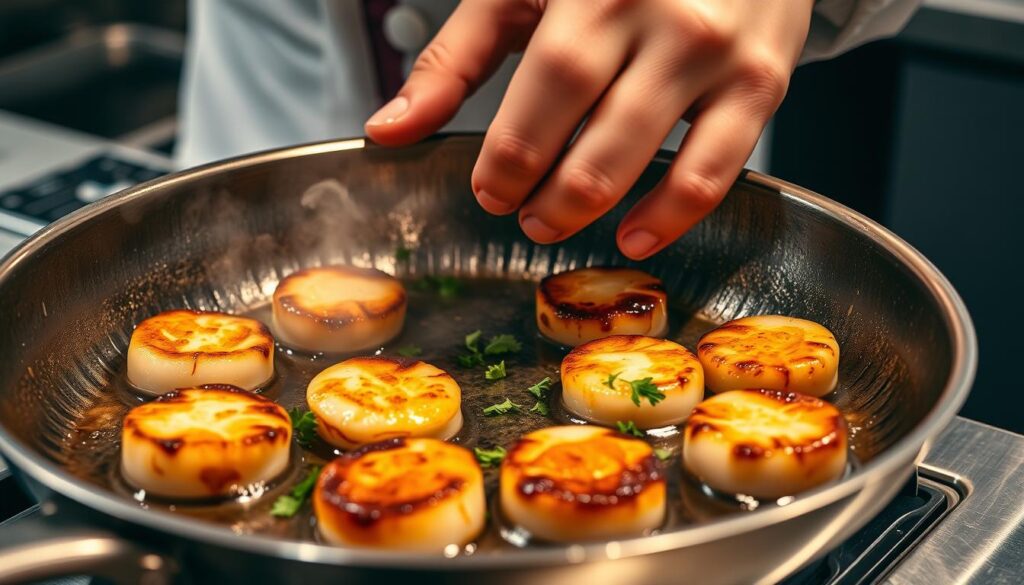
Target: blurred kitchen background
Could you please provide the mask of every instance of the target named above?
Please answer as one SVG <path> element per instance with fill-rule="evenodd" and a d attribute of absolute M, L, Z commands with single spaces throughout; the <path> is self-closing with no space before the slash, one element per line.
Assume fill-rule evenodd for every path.
<path fill-rule="evenodd" d="M 766 172 L 826 194 L 880 221 L 925 253 L 952 281 L 963 296 L 976 323 L 982 356 L 976 386 L 962 415 L 1024 433 L 1024 381 L 1013 378 L 1018 360 L 1024 362 L 1015 305 L 1024 299 L 1024 190 L 1019 174 L 1024 163 L 1024 0 L 928 0 L 899 37 L 865 46 L 831 61 L 806 65 L 797 71 L 767 141 Z M 170 171 L 175 138 L 179 80 L 186 35 L 186 1 L 137 2 L 130 0 L 1 0 L 0 5 L 0 253 L 45 224 L 110 193 Z"/>

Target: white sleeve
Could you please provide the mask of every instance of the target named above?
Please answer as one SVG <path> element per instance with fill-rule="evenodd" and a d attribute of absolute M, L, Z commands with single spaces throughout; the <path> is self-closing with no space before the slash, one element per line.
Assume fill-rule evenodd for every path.
<path fill-rule="evenodd" d="M 905 25 L 919 5 L 922 0 L 817 0 L 812 17 L 810 31 L 801 59 L 801 63 L 830 58 L 870 41 L 897 34 Z"/>

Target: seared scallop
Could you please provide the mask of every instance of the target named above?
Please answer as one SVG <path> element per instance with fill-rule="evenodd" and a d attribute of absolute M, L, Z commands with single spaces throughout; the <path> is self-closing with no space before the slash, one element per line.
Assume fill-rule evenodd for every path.
<path fill-rule="evenodd" d="M 697 405 L 684 430 L 683 461 L 686 469 L 713 489 L 730 494 L 742 494 L 763 499 L 774 499 L 795 494 L 836 479 L 844 473 L 847 461 L 847 427 L 841 413 L 832 405 L 815 397 L 775 390 L 738 390 L 717 395 Z"/>
<path fill-rule="evenodd" d="M 584 268 L 564 272 L 546 277 L 539 284 L 536 295 L 536 312 L 537 326 L 543 335 L 563 345 L 573 346 L 611 335 L 644 335 L 658 337 L 666 333 L 668 325 L 666 295 L 660 280 L 642 271 L 624 268 Z"/>
<path fill-rule="evenodd" d="M 257 320 L 221 313 L 184 310 L 173 310 L 158 314 L 139 323 L 132 335 L 127 354 L 127 375 L 130 382 L 140 390 L 150 394 L 162 394 L 175 389 L 211 384 L 226 384 L 253 391 L 268 382 L 273 375 L 274 341 L 266 327 Z"/>
<path fill-rule="evenodd" d="M 703 397 L 704 383 L 702 369 L 696 357 L 684 347 L 671 341 L 642 336 L 623 336 L 617 335 L 588 342 L 573 349 L 561 362 L 561 377 L 564 402 L 571 411 L 585 419 L 605 425 L 613 425 L 617 422 L 633 421 L 640 430 L 681 423 Z"/>
<path fill-rule="evenodd" d="M 151 494 L 169 498 L 199 498 L 228 495 L 274 478 L 285 470 L 288 463 L 292 428 L 288 414 L 282 407 L 260 396 L 228 385 L 175 390 L 130 410 L 124 419 L 121 446 L 121 464 L 123 476 L 130 484 Z"/>
<path fill-rule="evenodd" d="M 441 369 L 421 361 L 380 357 L 359 357 L 346 360 L 328 368 L 313 378 L 307 389 L 307 404 L 317 418 L 319 435 L 328 443 L 346 449 L 395 437 L 426 437 L 444 439 L 454 436 L 462 426 L 461 391 L 454 379 Z"/>
<path fill-rule="evenodd" d="M 546 428 L 526 435 L 510 450 L 501 467 L 500 478 L 501 510 L 506 519 L 536 538 L 549 541 L 585 541 L 638 535 L 662 525 L 666 507 L 666 487 L 651 447 L 643 441 L 631 438 L 603 427 L 575 425 Z"/>
<path fill-rule="evenodd" d="M 482 473 L 473 455 L 464 448 L 432 439 L 395 439 L 366 446 L 338 458 L 324 468 L 317 482 L 313 498 L 313 504 L 320 532 L 327 541 L 338 545 L 433 552 L 440 552 L 450 545 L 462 546 L 473 540 L 484 528 L 486 507 Z"/>
<path fill-rule="evenodd" d="M 403 325 L 407 303 L 405 289 L 398 280 L 376 269 L 341 266 L 330 266 L 301 270 L 286 277 L 278 285 L 273 296 L 273 317 L 275 333 L 284 344 L 297 349 L 316 352 L 349 352 L 377 348 L 398 335 Z"/>
<path fill-rule="evenodd" d="M 834 390 L 838 381 L 839 346 L 831 332 L 820 324 L 802 319 L 783 316 L 752 316 L 731 321 L 705 334 L 698 342 L 698 355 L 704 370 L 707 388 L 715 392 L 747 388 L 762 388 L 791 391 L 820 397 Z"/>

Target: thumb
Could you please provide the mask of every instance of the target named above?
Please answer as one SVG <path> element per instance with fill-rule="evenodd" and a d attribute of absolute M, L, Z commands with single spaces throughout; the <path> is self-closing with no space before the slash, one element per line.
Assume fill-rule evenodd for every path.
<path fill-rule="evenodd" d="M 368 119 L 364 127 L 368 136 L 377 143 L 389 146 L 397 146 L 415 142 L 435 132 L 452 119 L 465 99 L 492 74 L 516 44 L 515 40 L 532 30 L 538 18 L 509 18 L 505 13 L 509 4 L 525 4 L 520 2 L 483 2 L 465 1 L 460 3 L 436 36 L 417 58 L 410 75 L 396 96 Z"/>

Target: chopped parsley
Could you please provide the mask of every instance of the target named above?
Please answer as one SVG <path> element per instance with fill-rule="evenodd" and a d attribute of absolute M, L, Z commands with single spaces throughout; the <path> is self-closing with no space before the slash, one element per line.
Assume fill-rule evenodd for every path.
<path fill-rule="evenodd" d="M 466 335 L 464 339 L 464 344 L 467 349 L 474 354 L 479 353 L 478 343 L 482 335 L 482 333 L 479 329 Z"/>
<path fill-rule="evenodd" d="M 303 412 L 297 407 L 289 410 L 288 412 L 293 428 L 293 435 L 297 443 L 302 446 L 308 448 L 316 437 L 317 422 L 314 413 L 307 411 Z"/>
<path fill-rule="evenodd" d="M 463 354 L 456 356 L 457 363 L 460 367 L 468 369 L 478 366 L 483 365 L 484 361 L 482 355 L 478 353 L 473 353 L 471 354 Z"/>
<path fill-rule="evenodd" d="M 484 364 L 484 359 L 478 347 L 479 341 L 482 333 L 479 329 L 466 335 L 464 339 L 464 347 L 471 353 L 465 354 L 461 354 L 456 357 L 457 362 L 461 367 L 469 369 Z"/>
<path fill-rule="evenodd" d="M 492 381 L 501 379 L 507 377 L 506 365 L 504 360 L 498 362 L 500 363 L 488 365 L 485 374 L 485 378 Z"/>
<path fill-rule="evenodd" d="M 460 367 L 467 368 L 472 368 L 477 366 L 486 365 L 485 357 L 517 352 L 521 350 L 521 343 L 511 334 L 501 334 L 491 337 L 482 350 L 480 348 L 482 333 L 479 329 L 465 336 L 463 345 L 468 352 L 456 356 L 456 360 Z M 505 367 L 504 360 L 500 364 L 489 365 L 485 375 L 488 380 L 495 380 L 506 377 L 507 373 Z"/>
<path fill-rule="evenodd" d="M 654 454 L 659 460 L 664 461 L 670 458 L 672 454 L 672 451 L 668 449 L 656 448 L 654 450 Z"/>
<path fill-rule="evenodd" d="M 404 246 L 399 246 L 395 251 L 395 260 L 400 263 L 409 261 L 412 254 L 412 250 Z"/>
<path fill-rule="evenodd" d="M 321 470 L 320 466 L 314 466 L 303 480 L 296 484 L 289 493 L 281 495 L 274 501 L 270 512 L 272 516 L 281 517 L 291 517 L 295 515 L 303 505 L 314 486 Z"/>
<path fill-rule="evenodd" d="M 617 373 L 609 375 L 605 383 L 609 388 L 613 389 L 616 387 L 614 386 L 616 379 L 621 375 L 621 371 Z"/>
<path fill-rule="evenodd" d="M 622 380 L 630 385 L 631 395 L 631 400 L 638 408 L 643 399 L 647 399 L 652 406 L 665 399 L 665 394 L 659 390 L 657 386 L 653 383 L 653 378 L 649 377 L 638 380 L 628 381 Z M 616 381 L 622 373 L 610 374 L 604 383 L 610 388 L 614 389 Z"/>
<path fill-rule="evenodd" d="M 630 420 L 625 422 L 617 420 L 616 425 L 619 432 L 624 434 L 631 435 L 635 437 L 645 437 L 644 433 L 636 426 L 634 422 Z"/>
<path fill-rule="evenodd" d="M 538 399 L 543 400 L 547 395 L 552 383 L 550 377 L 546 377 L 526 390 Z"/>
<path fill-rule="evenodd" d="M 509 353 L 514 353 L 519 352 L 522 348 L 521 344 L 513 335 L 507 334 L 492 336 L 482 352 L 486 355 L 499 355 Z"/>
<path fill-rule="evenodd" d="M 443 298 L 451 298 L 456 296 L 461 292 L 462 286 L 461 282 L 456 278 L 452 276 L 431 276 L 427 275 L 417 282 L 415 286 L 420 290 L 431 291 L 435 292 Z"/>
<path fill-rule="evenodd" d="M 665 398 L 665 394 L 659 390 L 657 386 L 653 383 L 653 378 L 648 377 L 640 380 L 629 381 L 631 388 L 631 399 L 634 404 L 639 407 L 642 400 L 646 398 L 652 406 L 656 406 L 656 404 Z"/>
<path fill-rule="evenodd" d="M 528 387 L 527 391 L 532 395 L 537 398 L 535 405 L 529 410 L 543 416 L 548 416 L 550 412 L 549 406 L 546 401 L 546 397 L 551 386 L 551 378 L 546 377 L 534 385 Z"/>
<path fill-rule="evenodd" d="M 520 405 L 514 403 L 506 397 L 504 401 L 490 406 L 483 409 L 483 413 L 487 416 L 499 416 L 521 411 Z"/>
<path fill-rule="evenodd" d="M 504 459 L 507 453 L 506 449 L 499 446 L 492 449 L 485 449 L 475 446 L 474 451 L 476 458 L 482 467 L 488 468 L 499 465 Z"/>
<path fill-rule="evenodd" d="M 400 355 L 404 357 L 413 357 L 421 355 L 423 352 L 422 348 L 415 345 L 410 345 L 398 349 L 397 352 Z"/>

